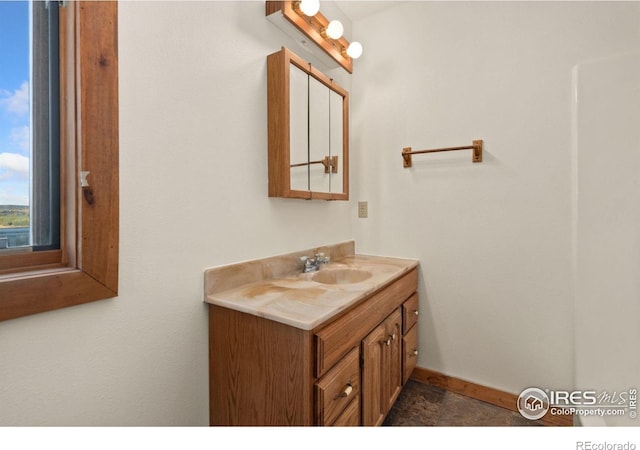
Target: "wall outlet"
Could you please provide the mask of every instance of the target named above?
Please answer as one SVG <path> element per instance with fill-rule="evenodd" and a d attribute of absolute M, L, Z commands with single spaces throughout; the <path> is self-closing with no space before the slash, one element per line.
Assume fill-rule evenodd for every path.
<path fill-rule="evenodd" d="M 366 201 L 359 201 L 358 204 L 358 217 L 361 218 L 367 218 L 368 216 L 368 202 Z"/>

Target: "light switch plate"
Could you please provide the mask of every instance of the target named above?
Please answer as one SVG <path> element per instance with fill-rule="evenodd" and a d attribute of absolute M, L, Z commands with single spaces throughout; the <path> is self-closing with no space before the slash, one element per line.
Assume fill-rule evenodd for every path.
<path fill-rule="evenodd" d="M 359 201 L 358 204 L 358 217 L 361 218 L 367 218 L 368 216 L 368 202 L 366 201 Z"/>

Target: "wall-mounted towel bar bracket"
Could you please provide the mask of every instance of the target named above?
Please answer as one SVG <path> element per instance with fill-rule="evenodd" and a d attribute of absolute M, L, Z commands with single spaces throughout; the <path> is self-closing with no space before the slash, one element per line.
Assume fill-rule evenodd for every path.
<path fill-rule="evenodd" d="M 483 140 L 474 140 L 471 146 L 465 146 L 444 148 L 424 150 L 416 151 L 412 151 L 412 147 L 407 147 L 402 150 L 403 164 L 403 168 L 412 167 L 412 155 L 419 154 L 463 150 L 472 150 L 472 162 L 475 163 L 482 162 Z"/>

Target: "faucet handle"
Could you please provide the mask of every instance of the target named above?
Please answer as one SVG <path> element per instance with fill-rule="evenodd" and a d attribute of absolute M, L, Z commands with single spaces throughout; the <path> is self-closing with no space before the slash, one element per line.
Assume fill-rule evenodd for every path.
<path fill-rule="evenodd" d="M 321 263 L 329 263 L 330 259 L 328 256 L 326 258 L 324 253 L 319 253 L 315 255 L 317 261 Z"/>

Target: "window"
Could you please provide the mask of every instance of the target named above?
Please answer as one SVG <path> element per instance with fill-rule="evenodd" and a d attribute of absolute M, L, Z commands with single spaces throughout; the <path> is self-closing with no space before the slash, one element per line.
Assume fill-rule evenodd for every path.
<path fill-rule="evenodd" d="M 0 320 L 8 319 L 115 296 L 117 292 L 118 274 L 118 104 L 117 69 L 117 3 L 112 1 L 60 2 L 29 1 L 30 41 L 31 71 L 25 86 L 18 86 L 29 91 L 29 122 L 26 126 L 30 137 L 29 158 L 30 173 L 28 215 L 22 214 L 22 222 L 12 221 L 13 228 L 27 228 L 28 240 L 10 242 L 0 234 Z M 26 155 L 16 159 L 24 173 Z M 17 89 L 4 91 L 0 84 L 0 94 L 18 93 Z M 81 173 L 88 174 L 84 187 L 80 184 Z M 25 7 L 25 2 L 10 2 L 11 6 Z M 14 208 L 14 217 L 19 216 L 19 208 Z M 0 96 L 0 102 L 9 95 Z M 1 51 L 6 43 L 0 42 Z"/>
<path fill-rule="evenodd" d="M 34 1 L 0 2 L 0 64 L 3 68 L 0 81 L 0 253 L 53 250 L 60 248 L 59 189 L 60 185 L 59 118 L 60 105 L 59 94 L 59 4 L 55 2 Z"/>

